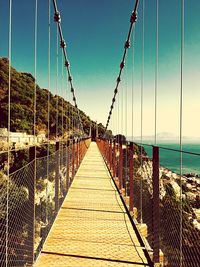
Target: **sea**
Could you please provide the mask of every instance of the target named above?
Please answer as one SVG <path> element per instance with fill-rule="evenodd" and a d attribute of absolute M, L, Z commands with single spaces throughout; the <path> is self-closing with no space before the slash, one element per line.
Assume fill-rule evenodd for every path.
<path fill-rule="evenodd" d="M 189 174 L 189 173 L 197 175 L 200 179 L 200 143 L 186 143 L 182 145 L 182 152 L 183 150 L 182 157 L 182 174 Z M 180 152 L 173 151 L 165 149 L 163 148 L 174 149 L 179 149 L 180 147 L 178 143 L 158 143 L 157 145 L 162 148 L 159 149 L 160 161 L 160 165 L 168 169 L 169 169 L 178 174 L 180 173 Z M 149 157 L 152 158 L 152 148 L 153 147 L 144 145 L 144 147 Z M 183 153 L 188 152 L 192 153 L 199 154 L 199 155 L 195 155 L 187 153 Z M 147 144 L 149 143 L 147 142 L 142 142 Z"/>

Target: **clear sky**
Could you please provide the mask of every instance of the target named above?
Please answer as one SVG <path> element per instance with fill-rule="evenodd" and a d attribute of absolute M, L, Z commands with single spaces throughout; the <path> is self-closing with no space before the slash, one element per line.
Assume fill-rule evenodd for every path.
<path fill-rule="evenodd" d="M 83 110 L 94 120 L 101 122 L 105 125 L 115 86 L 128 29 L 130 16 L 135 0 L 57 0 L 58 8 L 61 12 L 63 33 L 67 46 L 67 50 L 75 87 L 78 105 Z M 177 135 L 179 131 L 179 105 L 180 83 L 181 5 L 181 0 L 159 0 L 159 38 L 158 115 L 158 121 L 157 132 L 170 132 Z M 200 97 L 200 0 L 185 0 L 185 34 L 183 96 L 183 135 L 200 137 L 200 125 L 199 121 L 200 107 L 199 103 Z M 130 136 L 132 131 L 131 105 L 132 75 L 133 79 L 134 105 L 133 128 L 134 135 L 140 135 L 141 118 L 140 109 L 141 68 L 142 6 L 142 1 L 140 1 L 137 24 L 134 37 L 134 42 L 129 51 L 120 87 L 120 97 L 119 110 L 125 109 L 118 119 L 118 100 L 116 105 L 110 126 L 115 132 L 120 131 Z M 13 0 L 12 29 L 12 65 L 19 70 L 34 73 L 34 10 L 35 0 Z M 154 134 L 154 98 L 155 76 L 155 33 L 156 25 L 155 0 L 145 0 L 145 50 L 144 59 L 145 67 L 144 76 L 143 135 L 150 135 Z M 48 87 L 48 0 L 38 0 L 37 82 L 42 87 Z M 0 56 L 8 56 L 8 0 L 0 0 Z M 51 29 L 51 92 L 56 93 L 56 30 L 52 12 Z M 65 75 L 62 83 L 60 73 L 58 87 L 59 93 L 66 96 L 67 84 Z M 59 50 L 59 69 L 61 73 L 61 54 Z M 127 124 L 125 115 L 127 112 Z M 70 97 L 69 92 L 66 97 Z"/>

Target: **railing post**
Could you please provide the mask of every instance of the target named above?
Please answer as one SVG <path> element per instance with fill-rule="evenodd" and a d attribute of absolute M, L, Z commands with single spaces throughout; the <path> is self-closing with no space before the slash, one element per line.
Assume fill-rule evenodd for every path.
<path fill-rule="evenodd" d="M 105 149 L 104 140 L 101 140 L 101 146 L 104 159 L 105 157 Z"/>
<path fill-rule="evenodd" d="M 155 146 L 153 146 L 153 262 L 155 263 L 159 263 L 159 254 L 160 244 L 159 240 L 160 224 L 160 218 L 159 201 L 160 203 L 159 194 L 159 147 Z"/>
<path fill-rule="evenodd" d="M 108 159 L 108 151 L 107 140 L 105 140 L 105 154 L 106 162 Z"/>
<path fill-rule="evenodd" d="M 77 143 L 77 170 L 79 168 L 80 164 L 80 141 L 78 138 Z"/>
<path fill-rule="evenodd" d="M 29 203 L 30 213 L 29 215 L 30 217 L 28 221 L 28 235 L 30 238 L 28 241 L 28 247 L 30 247 L 30 253 L 28 259 L 28 265 L 29 263 L 31 267 L 32 266 L 34 262 L 34 247 L 35 229 L 35 190 L 36 180 L 35 182 L 36 174 L 36 147 L 34 146 L 29 148 L 29 162 L 34 161 L 33 175 L 30 175 L 30 180 L 28 184 L 29 199 Z"/>
<path fill-rule="evenodd" d="M 78 167 L 78 140 L 75 140 L 75 162 L 76 160 L 75 165 L 75 173 L 77 171 Z"/>
<path fill-rule="evenodd" d="M 107 160 L 107 163 L 109 163 L 109 141 L 107 139 L 106 143 L 107 151 L 107 158 L 106 156 Z"/>
<path fill-rule="evenodd" d="M 113 176 L 115 179 L 116 175 L 116 142 L 114 139 L 113 146 L 113 164 L 112 162 L 113 166 Z"/>
<path fill-rule="evenodd" d="M 70 143 L 68 139 L 67 144 L 66 152 L 67 154 L 66 157 L 67 155 L 67 160 L 66 165 L 67 163 L 66 168 L 66 177 L 67 175 L 66 180 L 66 189 L 68 192 L 69 186 L 69 168 L 70 162 L 69 147 Z"/>
<path fill-rule="evenodd" d="M 74 140 L 72 140 L 72 180 L 74 177 L 74 165 L 75 163 L 74 158 L 75 155 L 74 151 L 75 153 L 74 148 Z"/>
<path fill-rule="evenodd" d="M 122 178 L 123 172 L 123 152 L 122 143 L 120 140 L 119 147 L 119 188 L 120 190 L 123 186 L 123 176 Z"/>
<path fill-rule="evenodd" d="M 104 149 L 104 156 L 107 161 L 107 153 L 106 155 L 107 151 L 106 141 L 104 139 L 103 143 Z"/>
<path fill-rule="evenodd" d="M 108 151 L 108 155 L 107 158 L 108 156 L 107 164 L 110 169 L 110 140 L 107 140 Z"/>
<path fill-rule="evenodd" d="M 59 155 L 60 151 L 59 152 L 60 145 L 58 140 L 56 143 L 56 168 L 55 183 L 55 211 L 58 212 L 59 208 L 59 165 L 60 153 Z"/>
<path fill-rule="evenodd" d="M 81 153 L 82 149 L 82 141 L 80 138 L 79 143 L 79 166 L 80 166 L 82 159 L 82 155 L 81 157 L 82 151 Z"/>
<path fill-rule="evenodd" d="M 130 186 L 129 201 L 129 211 L 132 212 L 133 212 L 133 202 L 134 198 L 133 187 L 134 186 L 133 181 L 133 142 L 130 142 L 129 151 L 129 180 Z"/>
<path fill-rule="evenodd" d="M 81 144 L 81 162 L 83 159 L 83 154 L 84 150 L 83 152 L 84 141 L 82 139 Z"/>
<path fill-rule="evenodd" d="M 110 170 L 112 173 L 112 140 L 110 140 L 109 143 L 109 164 Z"/>

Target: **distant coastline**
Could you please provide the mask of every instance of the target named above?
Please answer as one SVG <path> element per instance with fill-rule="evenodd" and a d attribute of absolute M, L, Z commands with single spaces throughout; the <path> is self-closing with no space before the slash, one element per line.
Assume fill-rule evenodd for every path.
<path fill-rule="evenodd" d="M 180 154 L 181 153 L 163 149 L 160 149 L 160 165 L 180 175 Z M 196 155 L 191 155 L 186 153 L 182 153 L 182 174 L 187 174 L 192 173 L 192 174 L 200 176 L 200 156 Z M 174 135 L 167 133 L 165 137 L 163 133 L 157 135 L 157 145 L 164 148 L 175 149 L 180 150 L 180 144 L 177 136 L 176 139 Z M 200 154 L 200 138 L 194 137 L 183 137 L 182 144 L 182 150 L 188 152 Z M 152 147 L 148 145 L 154 145 L 154 140 L 153 136 L 144 136 L 142 140 L 143 145 L 145 150 L 150 158 L 152 158 Z M 137 136 L 132 139 L 131 137 L 127 137 L 127 140 L 131 140 L 136 143 L 141 143 L 141 138 Z"/>
<path fill-rule="evenodd" d="M 180 142 L 180 136 L 172 133 L 166 132 L 161 132 L 156 135 L 157 143 L 162 144 L 179 144 Z M 182 143 L 185 144 L 200 144 L 200 136 L 182 136 Z M 142 143 L 151 144 L 153 145 L 155 140 L 155 136 L 153 135 L 143 135 L 142 139 Z M 137 136 L 131 137 L 132 136 L 127 136 L 127 140 L 132 140 L 132 141 L 140 143 L 141 141 L 141 136 Z"/>
<path fill-rule="evenodd" d="M 180 173 L 180 154 L 179 152 L 169 151 L 171 150 L 160 149 L 160 165 L 178 174 Z M 182 174 L 185 174 L 192 173 L 196 175 L 200 175 L 200 156 L 183 153 L 182 154 Z M 197 144 L 190 143 L 192 144 L 183 144 L 183 151 L 185 151 L 200 154 L 200 144 L 196 143 Z M 167 147 L 165 148 L 174 149 L 179 149 L 179 144 L 175 143 L 159 143 L 158 146 Z M 145 146 L 144 147 L 147 153 L 150 158 L 152 157 L 152 151 L 151 147 Z"/>

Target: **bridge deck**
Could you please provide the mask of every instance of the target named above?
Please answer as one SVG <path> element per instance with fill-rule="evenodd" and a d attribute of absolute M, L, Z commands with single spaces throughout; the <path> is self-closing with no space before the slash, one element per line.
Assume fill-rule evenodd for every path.
<path fill-rule="evenodd" d="M 91 143 L 90 147 L 87 152 L 76 175 L 72 185 L 64 202 L 60 210 L 57 218 L 50 232 L 35 266 L 40 267 L 44 266 L 53 267 L 68 266 L 72 267 L 107 266 L 148 266 L 147 261 L 142 248 L 133 229 L 120 198 L 100 153 L 97 147 L 96 143 Z"/>

